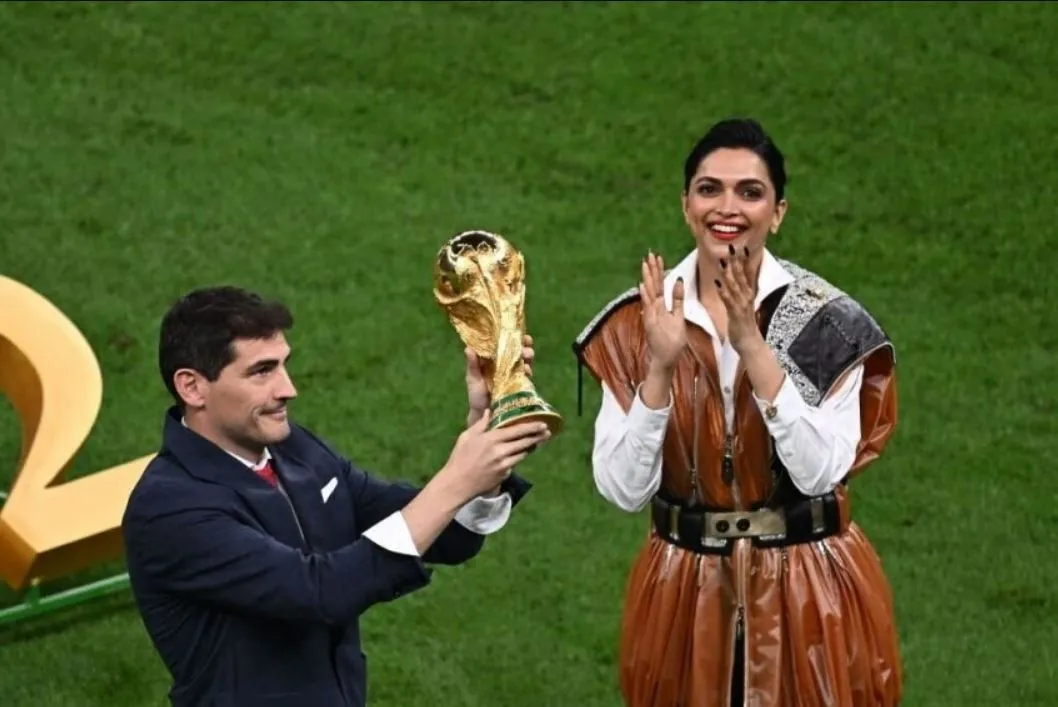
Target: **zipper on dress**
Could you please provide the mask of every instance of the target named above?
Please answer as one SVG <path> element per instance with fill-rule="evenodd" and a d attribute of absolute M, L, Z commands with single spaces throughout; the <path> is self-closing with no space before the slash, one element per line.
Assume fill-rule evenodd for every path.
<path fill-rule="evenodd" d="M 699 448 L 699 432 L 700 424 L 699 407 L 697 399 L 698 395 L 699 372 L 696 370 L 693 383 L 692 396 L 693 422 L 693 442 L 692 457 L 690 467 L 690 481 L 692 488 L 691 506 L 697 506 L 700 502 L 700 498 L 698 474 Z"/>
<path fill-rule="evenodd" d="M 745 588 L 743 580 L 744 574 L 744 564 L 749 560 L 748 555 L 750 548 L 740 544 L 746 541 L 740 538 L 736 542 L 733 560 L 735 565 L 736 579 L 736 608 L 734 637 L 732 641 L 731 655 L 733 664 L 735 659 L 735 653 L 741 640 L 742 656 L 742 670 L 737 675 L 732 670 L 732 680 L 741 680 L 743 699 L 745 701 L 748 690 L 748 673 L 749 669 L 748 658 L 749 647 L 745 634 L 745 601 L 744 592 Z"/>
<path fill-rule="evenodd" d="M 695 451 L 694 461 L 687 455 L 685 442 L 679 424 L 670 422 L 675 432 L 677 439 L 677 446 L 679 447 L 684 458 L 685 466 L 691 470 L 692 478 L 696 478 L 697 472 L 697 466 L 696 462 L 697 456 Z M 631 397 L 634 399 L 636 394 L 636 387 L 630 383 L 627 383 Z M 697 490 L 695 485 L 695 492 Z"/>
<path fill-rule="evenodd" d="M 741 640 L 743 661 L 742 670 L 737 675 L 733 668 L 731 674 L 732 683 L 729 688 L 729 696 L 728 701 L 730 701 L 730 692 L 734 691 L 735 680 L 741 680 L 742 690 L 745 700 L 748 684 L 748 646 L 745 639 L 745 609 L 741 594 L 741 587 L 736 587 L 737 603 L 734 624 L 734 634 L 731 640 L 731 646 L 732 666 L 734 666 L 736 654 Z M 742 565 L 742 558 L 739 552 L 741 548 L 735 547 L 736 556 L 732 559 L 736 565 Z M 735 572 L 739 572 L 738 567 Z"/>
<path fill-rule="evenodd" d="M 738 639 L 742 639 L 742 652 L 743 662 L 741 674 L 736 678 L 742 681 L 744 705 L 748 686 L 748 643 L 745 637 L 745 598 L 747 567 L 752 549 L 752 541 L 746 538 L 736 538 L 734 542 L 734 565 L 736 600 L 735 638 L 731 653 L 734 660 L 734 651 L 738 644 Z M 745 373 L 740 361 L 732 390 L 734 415 L 730 432 L 725 434 L 724 455 L 724 468 L 725 480 L 731 488 L 735 510 L 743 510 L 740 486 L 735 476 L 734 441 L 739 433 L 738 417 L 740 384 Z"/>
<path fill-rule="evenodd" d="M 700 418 L 698 400 L 698 389 L 700 373 L 700 366 L 696 364 L 696 370 L 693 382 L 692 394 L 693 428 L 692 442 L 693 446 L 690 470 L 690 481 L 692 489 L 691 503 L 692 507 L 700 505 L 701 501 L 701 495 L 699 489 L 698 467 L 699 461 L 699 440 Z M 703 557 L 701 553 L 695 553 L 695 570 L 698 588 L 702 586 L 703 581 L 701 569 Z"/>
<path fill-rule="evenodd" d="M 724 483 L 729 486 L 733 484 L 734 476 L 733 447 L 733 438 L 731 434 L 725 435 L 723 459 L 723 463 L 722 470 Z"/>

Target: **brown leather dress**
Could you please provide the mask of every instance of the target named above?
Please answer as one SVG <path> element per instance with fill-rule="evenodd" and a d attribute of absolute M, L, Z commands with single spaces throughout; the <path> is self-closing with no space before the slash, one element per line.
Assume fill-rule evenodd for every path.
<path fill-rule="evenodd" d="M 837 489 L 842 530 L 824 540 L 773 548 L 754 547 L 751 539 L 739 538 L 729 556 L 699 554 L 670 544 L 651 527 L 628 578 L 621 630 L 619 680 L 625 703 L 631 707 L 729 707 L 737 636 L 743 648 L 743 704 L 761 707 L 889 707 L 900 703 L 902 672 L 890 589 L 878 557 L 861 529 L 849 520 L 848 486 Z M 708 333 L 689 323 L 689 348 L 678 364 L 674 379 L 674 408 L 664 440 L 662 493 L 689 503 L 695 478 L 701 505 L 736 510 L 769 505 L 769 498 L 776 490 L 772 470 L 772 442 L 741 368 L 737 377 L 736 418 L 730 447 L 734 472 L 726 483 L 722 467 L 727 439 L 715 357 Z M 646 374 L 648 358 L 639 299 L 632 296 L 608 315 L 577 348 L 581 361 L 598 381 L 605 381 L 626 411 Z M 877 458 L 895 429 L 897 402 L 892 348 L 884 347 L 866 354 L 861 402 L 862 438 L 850 479 Z"/>

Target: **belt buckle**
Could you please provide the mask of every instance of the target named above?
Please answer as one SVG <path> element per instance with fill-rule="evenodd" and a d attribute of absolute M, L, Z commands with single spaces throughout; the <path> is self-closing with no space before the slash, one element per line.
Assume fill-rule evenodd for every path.
<path fill-rule="evenodd" d="M 750 529 L 751 523 L 746 514 L 736 511 L 723 511 L 710 514 L 707 527 L 709 535 L 714 537 L 727 538 L 737 537 Z"/>
<path fill-rule="evenodd" d="M 725 538 L 779 536 L 785 535 L 786 530 L 784 517 L 780 511 L 765 509 L 754 511 L 733 511 L 719 512 L 711 514 L 707 521 L 705 532 L 714 537 Z"/>

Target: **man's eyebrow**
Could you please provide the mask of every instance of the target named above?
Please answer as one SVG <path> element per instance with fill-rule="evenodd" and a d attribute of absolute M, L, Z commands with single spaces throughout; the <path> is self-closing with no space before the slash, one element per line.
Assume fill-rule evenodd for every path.
<path fill-rule="evenodd" d="M 256 360 L 247 366 L 246 370 L 248 371 L 265 370 L 272 369 L 278 366 L 280 362 L 280 359 L 272 357 L 274 358 L 264 358 Z M 289 362 L 293 355 L 293 352 L 289 352 L 283 362 Z"/>

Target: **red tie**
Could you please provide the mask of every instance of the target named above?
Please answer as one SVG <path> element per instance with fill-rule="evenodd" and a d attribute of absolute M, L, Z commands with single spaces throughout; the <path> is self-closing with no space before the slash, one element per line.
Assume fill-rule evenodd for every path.
<path fill-rule="evenodd" d="M 261 467 L 254 470 L 261 478 L 274 487 L 278 487 L 278 480 L 272 465 L 271 460 L 269 460 Z"/>

